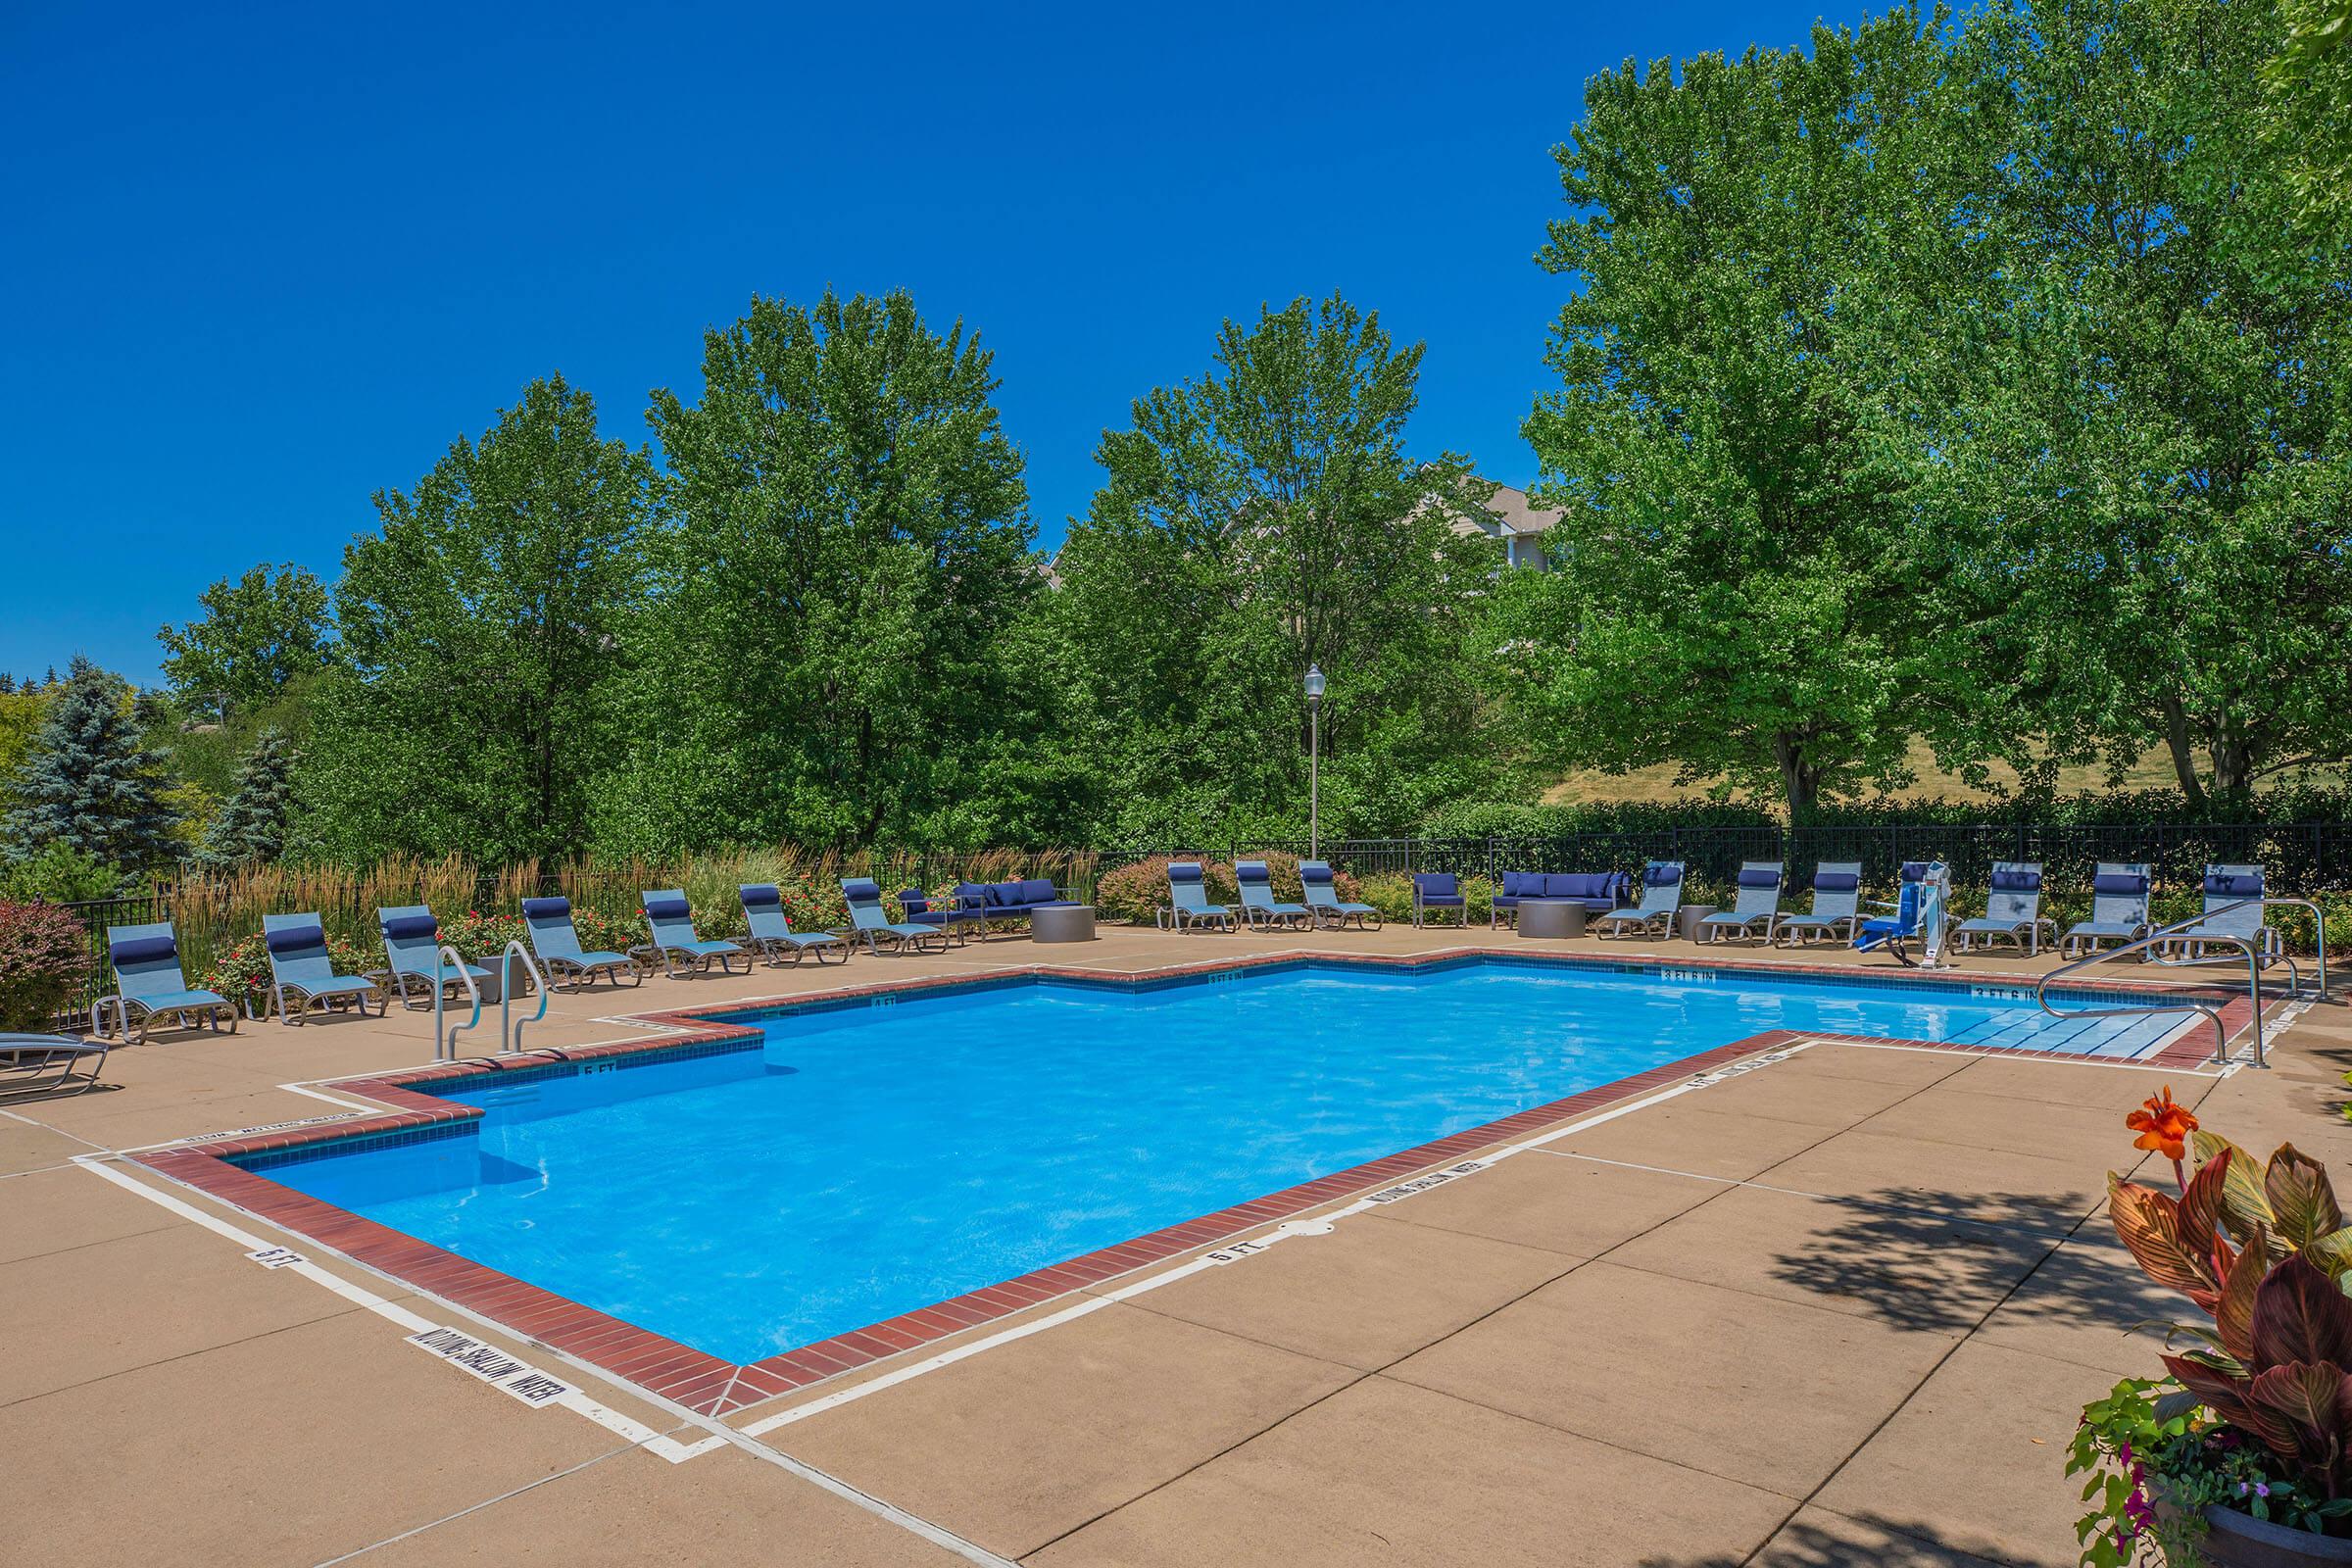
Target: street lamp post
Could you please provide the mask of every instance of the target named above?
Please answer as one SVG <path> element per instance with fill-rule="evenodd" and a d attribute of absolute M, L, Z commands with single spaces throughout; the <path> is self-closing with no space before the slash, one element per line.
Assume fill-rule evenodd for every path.
<path fill-rule="evenodd" d="M 1318 666 L 1311 663 L 1302 683 L 1310 710 L 1310 858 L 1319 858 L 1319 709 L 1327 681 Z"/>

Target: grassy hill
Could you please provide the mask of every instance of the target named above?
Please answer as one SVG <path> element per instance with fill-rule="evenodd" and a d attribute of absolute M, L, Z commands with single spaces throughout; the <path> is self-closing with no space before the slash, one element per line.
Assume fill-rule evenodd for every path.
<path fill-rule="evenodd" d="M 1544 792 L 1544 804 L 1650 801 L 1677 802 L 1704 798 L 1703 789 L 1674 786 L 1675 767 L 1666 765 L 1618 775 L 1586 768 L 1572 772 Z M 1996 793 L 1970 788 L 1958 775 L 1940 768 L 1925 744 L 1914 744 L 1908 760 L 1918 779 L 1910 789 L 1891 793 L 1890 800 L 1992 801 Z M 2119 787 L 2131 790 L 2175 788 L 2178 782 L 2168 753 L 2160 747 L 2143 755 L 2127 772 Z M 2098 791 L 2112 787 L 2103 766 L 2062 767 L 2057 778 L 2060 793 Z M 1993 763 L 1990 768 L 1995 784 L 2015 787 L 2016 773 L 2005 764 Z M 1768 808 L 1778 808 L 1779 799 L 1763 799 L 1752 803 Z"/>

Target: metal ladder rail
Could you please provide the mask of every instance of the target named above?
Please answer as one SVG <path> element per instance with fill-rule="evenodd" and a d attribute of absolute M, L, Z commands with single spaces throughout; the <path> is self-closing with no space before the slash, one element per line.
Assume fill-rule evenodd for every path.
<path fill-rule="evenodd" d="M 2177 938 L 2213 917 L 2267 902 L 2252 898 L 2207 911 L 2148 933 L 2121 947 L 2095 952 L 2048 972 L 2035 985 L 2034 1000 L 2039 1008 L 2053 1017 L 2081 1019 L 2142 1016 L 2192 1010 L 2203 1014 L 2213 1025 L 2216 1040 L 2214 1063 L 2222 1066 L 2229 1061 L 2228 1033 L 2220 1009 L 2184 997 L 2179 1004 L 2132 1006 L 2063 1011 L 2048 1003 L 2048 988 L 2073 973 L 2154 948 L 2157 944 Z M 2247 962 L 2254 1066 L 2268 1067 L 2262 1027 L 2263 1006 L 2260 990 L 2261 955 L 2252 939 L 2228 933 L 2208 933 L 2196 939 L 2202 942 L 2232 945 L 2245 955 Z M 2186 967 L 2203 960 L 2151 957 L 2146 961 L 2161 967 Z M 2293 993 L 2300 993 L 2299 969 L 2288 955 L 2287 959 Z"/>
<path fill-rule="evenodd" d="M 466 1023 L 450 1029 L 445 1022 L 448 983 L 442 975 L 435 975 L 434 982 L 435 1061 L 455 1060 L 454 1038 L 478 1026 L 481 1016 L 482 1001 L 468 965 L 453 947 L 445 945 L 438 949 L 436 961 L 445 973 L 453 966 L 472 1001 L 471 1015 Z"/>
<path fill-rule="evenodd" d="M 547 975 L 521 941 L 514 939 L 502 951 L 500 962 L 501 1002 L 500 1026 L 500 1054 L 519 1051 L 522 1031 L 545 1017 L 549 1004 L 551 987 Z M 537 989 L 539 1001 L 537 1010 L 528 1018 L 510 1023 L 514 974 L 513 961 L 519 957 Z"/>

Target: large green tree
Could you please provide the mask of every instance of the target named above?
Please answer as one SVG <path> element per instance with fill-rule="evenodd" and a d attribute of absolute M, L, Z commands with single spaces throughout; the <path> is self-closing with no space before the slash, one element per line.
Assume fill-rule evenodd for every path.
<path fill-rule="evenodd" d="M 1480 711 L 1462 649 L 1472 610 L 1501 562 L 1492 544 L 1461 526 L 1484 498 L 1460 456 L 1412 453 L 1407 440 L 1423 345 L 1397 346 L 1378 319 L 1336 295 L 1318 305 L 1302 299 L 1219 330 L 1208 374 L 1137 399 L 1129 428 L 1106 432 L 1096 454 L 1107 476 L 1056 562 L 1064 585 L 1051 613 L 1070 652 L 1060 670 L 1063 722 L 1100 776 L 1100 831 L 1131 841 L 1203 841 L 1220 835 L 1304 831 L 1308 714 L 1300 680 L 1311 663 L 1329 677 L 1324 712 L 1328 819 L 1338 826 L 1376 830 L 1406 826 L 1435 801 L 1461 795 L 1494 774 L 1474 742 Z"/>
<path fill-rule="evenodd" d="M 77 658 L 67 680 L 50 698 L 44 719 L 11 787 L 17 805 L 0 825 L 0 854 L 13 864 L 34 860 L 53 851 L 69 851 L 120 872 L 141 872 L 166 866 L 177 858 L 183 847 L 159 760 L 142 745 L 130 712 L 130 691 L 121 678 Z"/>
<path fill-rule="evenodd" d="M 1996 5 L 1971 27 L 1970 68 L 2015 119 L 2007 152 L 1983 203 L 2007 297 L 1987 312 L 1983 372 L 1932 440 L 1936 526 L 1952 542 L 1950 581 L 1967 586 L 1979 612 L 1955 676 L 2005 699 L 1984 710 L 1992 722 L 2041 728 L 2059 752 L 2124 759 L 2161 745 L 2191 802 L 2237 797 L 2271 774 L 2352 754 L 2352 370 L 2346 352 L 2352 327 L 2352 247 L 2304 237 L 2289 219 L 2294 194 L 2263 130 L 2261 67 L 2278 46 L 2278 20 L 2268 7 L 2208 0 L 2096 0 L 2058 10 Z"/>
<path fill-rule="evenodd" d="M 599 837 L 612 847 L 653 853 L 725 839 L 786 840 L 815 845 L 922 842 L 962 833 L 1023 837 L 1023 823 L 974 824 L 960 814 L 983 783 L 981 763 L 1024 708 L 1004 643 L 1040 584 L 1020 455 L 1002 430 L 990 356 L 959 321 L 941 332 L 925 322 L 909 295 L 839 298 L 829 292 L 809 306 L 756 298 L 744 318 L 707 334 L 699 401 L 657 390 L 650 417 L 666 455 L 677 527 L 669 540 L 668 599 L 636 705 L 645 739 L 599 804 Z"/>
<path fill-rule="evenodd" d="M 1908 741 L 1934 720 L 1932 641 L 1945 614 L 1921 570 L 1908 497 L 1915 449 L 1890 387 L 1934 368 L 1935 300 L 1969 270 L 1959 204 L 1969 170 L 1987 156 L 1969 83 L 1954 78 L 1939 28 L 1903 10 L 1850 29 L 1816 27 L 1810 47 L 1619 69 L 1588 81 L 1585 119 L 1557 156 L 1571 216 L 1553 221 L 1541 265 L 1582 285 L 1559 315 L 1550 355 L 1562 384 L 1540 402 L 1526 428 L 1544 467 L 1544 498 L 1567 513 L 1549 535 L 1553 571 L 1509 576 L 1489 626 L 1498 680 L 1525 718 L 1528 741 L 1556 762 L 1624 769 L 1678 762 L 1687 780 L 1779 794 L 1800 815 L 1826 792 L 1900 781 Z"/>
<path fill-rule="evenodd" d="M 599 436 L 593 400 L 558 376 L 532 383 L 476 443 L 462 437 L 411 491 L 378 493 L 379 529 L 351 543 L 335 598 L 345 659 L 329 680 L 297 774 L 303 817 L 296 827 L 316 849 L 340 858 L 464 853 L 487 861 L 572 856 L 586 845 L 592 781 L 628 750 L 614 713 L 647 583 L 653 464 L 644 450 Z"/>

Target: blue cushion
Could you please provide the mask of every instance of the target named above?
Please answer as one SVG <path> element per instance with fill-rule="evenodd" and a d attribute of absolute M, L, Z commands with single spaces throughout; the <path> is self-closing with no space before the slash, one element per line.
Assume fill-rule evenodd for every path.
<path fill-rule="evenodd" d="M 1458 881 L 1453 873 L 1413 873 L 1414 884 L 1423 902 L 1428 903 L 1440 898 L 1451 898 L 1458 893 Z"/>
<path fill-rule="evenodd" d="M 1776 888 L 1782 880 L 1779 870 L 1759 869 L 1743 869 L 1737 875 L 1738 886 L 1744 888 Z"/>
<path fill-rule="evenodd" d="M 927 894 L 919 888 L 906 888 L 897 896 L 907 917 L 911 918 L 928 910 L 929 903 Z"/>
<path fill-rule="evenodd" d="M 312 950 L 324 946 L 324 934 L 321 926 L 315 924 L 280 928 L 268 931 L 265 936 L 266 947 L 273 956 Z"/>
<path fill-rule="evenodd" d="M 545 919 L 565 918 L 570 914 L 571 906 L 567 898 L 553 897 L 524 899 L 521 904 L 521 909 L 524 916 L 531 919 Z"/>
<path fill-rule="evenodd" d="M 2204 880 L 2204 891 L 2210 895 L 2242 898 L 2259 898 L 2265 890 L 2261 874 L 2230 873 L 2210 873 Z"/>
<path fill-rule="evenodd" d="M 1652 864 L 1644 868 L 1642 879 L 1645 885 L 1656 887 L 1672 886 L 1680 882 L 1683 874 L 1681 866 L 1668 864 Z"/>
<path fill-rule="evenodd" d="M 2145 893 L 2147 889 L 2147 879 L 2141 875 L 2130 873 L 2115 873 L 2095 876 L 2093 882 L 2093 892 L 2098 895 L 2135 897 Z"/>
<path fill-rule="evenodd" d="M 959 906 L 970 906 L 986 904 L 986 885 L 966 881 L 957 883 L 953 891 Z"/>
<path fill-rule="evenodd" d="M 746 909 L 763 909 L 780 908 L 782 902 L 780 888 L 775 885 L 757 884 L 741 886 L 741 903 Z"/>
<path fill-rule="evenodd" d="M 1607 898 L 1612 877 L 1607 873 L 1557 873 L 1545 878 L 1547 897 L 1587 900 Z"/>
<path fill-rule="evenodd" d="M 1506 869 L 1502 874 L 1500 892 L 1502 896 L 1514 899 L 1524 896 L 1541 896 L 1545 879 L 1543 873 L 1524 872 Z"/>
<path fill-rule="evenodd" d="M 2024 870 L 1995 870 L 1991 875 L 1989 885 L 1991 890 L 1997 892 L 2026 893 L 2038 892 L 2043 884 L 2039 871 Z"/>
<path fill-rule="evenodd" d="M 1859 883 L 1858 873 L 1825 871 L 1817 873 L 1813 885 L 1816 892 L 1847 893 L 1857 891 Z"/>
<path fill-rule="evenodd" d="M 643 903 L 646 913 L 653 918 L 668 920 L 688 918 L 690 913 L 689 902 L 682 896 L 645 897 Z"/>
<path fill-rule="evenodd" d="M 437 933 L 437 919 L 429 914 L 380 917 L 382 933 L 389 939 L 404 940 L 434 937 Z"/>
<path fill-rule="evenodd" d="M 1172 862 L 1168 869 L 1168 876 L 1171 883 L 1184 884 L 1198 884 L 1203 881 L 1202 867 L 1198 862 Z"/>
<path fill-rule="evenodd" d="M 1419 901 L 1424 906 L 1453 907 L 1466 906 L 1466 899 L 1458 895 L 1432 895 L 1424 894 Z"/>
<path fill-rule="evenodd" d="M 170 936 L 129 939 L 110 944 L 110 951 L 116 963 L 133 963 L 172 958 L 177 955 L 175 941 Z"/>
<path fill-rule="evenodd" d="M 988 883 L 984 888 L 985 902 L 989 908 L 1003 908 L 1019 902 L 1017 881 Z"/>
<path fill-rule="evenodd" d="M 1023 901 L 1032 904 L 1051 902 L 1055 898 L 1055 887 L 1050 878 L 1033 878 L 1023 880 L 1019 885 Z"/>
<path fill-rule="evenodd" d="M 869 902 L 880 899 L 880 884 L 869 878 L 843 880 L 842 889 L 845 899 L 854 902 Z"/>

